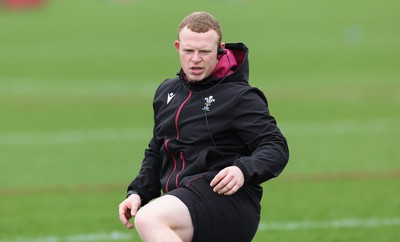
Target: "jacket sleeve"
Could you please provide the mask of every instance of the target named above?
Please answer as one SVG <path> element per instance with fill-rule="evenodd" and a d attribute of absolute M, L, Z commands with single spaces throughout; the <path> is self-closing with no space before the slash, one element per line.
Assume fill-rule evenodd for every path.
<path fill-rule="evenodd" d="M 269 113 L 267 100 L 262 92 L 254 87 L 239 94 L 234 100 L 236 100 L 234 110 L 235 115 L 233 122 L 234 128 L 248 148 L 250 155 L 240 157 L 234 161 L 234 165 L 238 166 L 242 171 L 245 177 L 245 184 L 251 184 L 258 185 L 270 179 L 278 176 L 287 164 L 289 157 L 289 152 L 287 142 L 277 125 L 276 121 Z"/>
<path fill-rule="evenodd" d="M 142 206 L 146 204 L 151 200 L 160 196 L 161 194 L 161 188 L 160 175 L 162 166 L 160 150 L 164 141 L 157 139 L 157 126 L 156 115 L 158 111 L 156 103 L 156 98 L 160 95 L 159 93 L 162 89 L 161 84 L 157 89 L 154 95 L 153 104 L 153 115 L 154 121 L 153 132 L 153 136 L 150 141 L 148 147 L 145 151 L 144 156 L 139 173 L 129 185 L 127 191 L 127 196 L 137 193 L 141 198 L 141 204 Z"/>
<path fill-rule="evenodd" d="M 154 198 L 161 196 L 160 172 L 161 168 L 160 153 L 160 145 L 153 136 L 150 142 L 148 147 L 145 151 L 145 155 L 139 173 L 136 177 L 130 184 L 127 189 L 128 195 L 136 193 L 141 197 L 142 202 L 142 206 L 144 205 Z"/>

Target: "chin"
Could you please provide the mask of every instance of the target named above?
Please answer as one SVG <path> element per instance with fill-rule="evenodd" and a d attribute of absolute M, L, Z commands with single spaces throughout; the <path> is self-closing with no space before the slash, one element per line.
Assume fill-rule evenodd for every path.
<path fill-rule="evenodd" d="M 197 77 L 190 77 L 189 75 L 189 80 L 192 82 L 199 82 L 203 80 L 205 78 L 200 78 L 196 76 Z"/>

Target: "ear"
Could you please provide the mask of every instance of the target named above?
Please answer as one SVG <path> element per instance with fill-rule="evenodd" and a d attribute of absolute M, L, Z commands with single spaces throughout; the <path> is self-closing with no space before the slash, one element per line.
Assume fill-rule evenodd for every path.
<path fill-rule="evenodd" d="M 174 43 L 174 45 L 177 51 L 179 51 L 180 44 L 178 40 L 177 39 Z"/>
<path fill-rule="evenodd" d="M 217 56 L 218 61 L 220 57 L 221 56 L 225 53 L 226 53 L 225 50 L 225 43 L 220 43 L 219 47 L 218 45 Z"/>

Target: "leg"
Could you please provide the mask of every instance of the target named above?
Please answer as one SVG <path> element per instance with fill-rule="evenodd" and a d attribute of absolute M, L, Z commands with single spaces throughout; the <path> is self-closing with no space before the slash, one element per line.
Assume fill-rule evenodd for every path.
<path fill-rule="evenodd" d="M 147 204 L 139 210 L 135 217 L 135 227 L 143 241 L 162 242 L 160 241 L 175 242 L 191 242 L 193 235 L 193 227 L 191 217 L 188 209 L 182 201 L 176 197 L 171 195 L 164 195 Z"/>
<path fill-rule="evenodd" d="M 193 228 L 193 241 L 204 242 L 219 242 L 223 241 L 236 242 L 248 242 L 252 240 L 258 228 L 260 216 L 260 199 L 262 191 L 260 187 L 245 186 L 232 195 L 221 195 L 213 191 L 213 189 L 210 185 L 211 177 L 206 176 L 196 179 L 189 179 L 190 182 L 182 182 L 186 186 L 174 190 L 167 193 L 177 197 L 184 202 L 189 210 Z"/>

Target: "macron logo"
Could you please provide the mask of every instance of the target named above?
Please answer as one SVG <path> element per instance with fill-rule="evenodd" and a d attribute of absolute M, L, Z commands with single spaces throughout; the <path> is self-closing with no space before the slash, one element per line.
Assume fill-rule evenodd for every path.
<path fill-rule="evenodd" d="M 168 93 L 167 100 L 167 104 L 169 104 L 169 103 L 175 95 L 174 93 Z"/>

